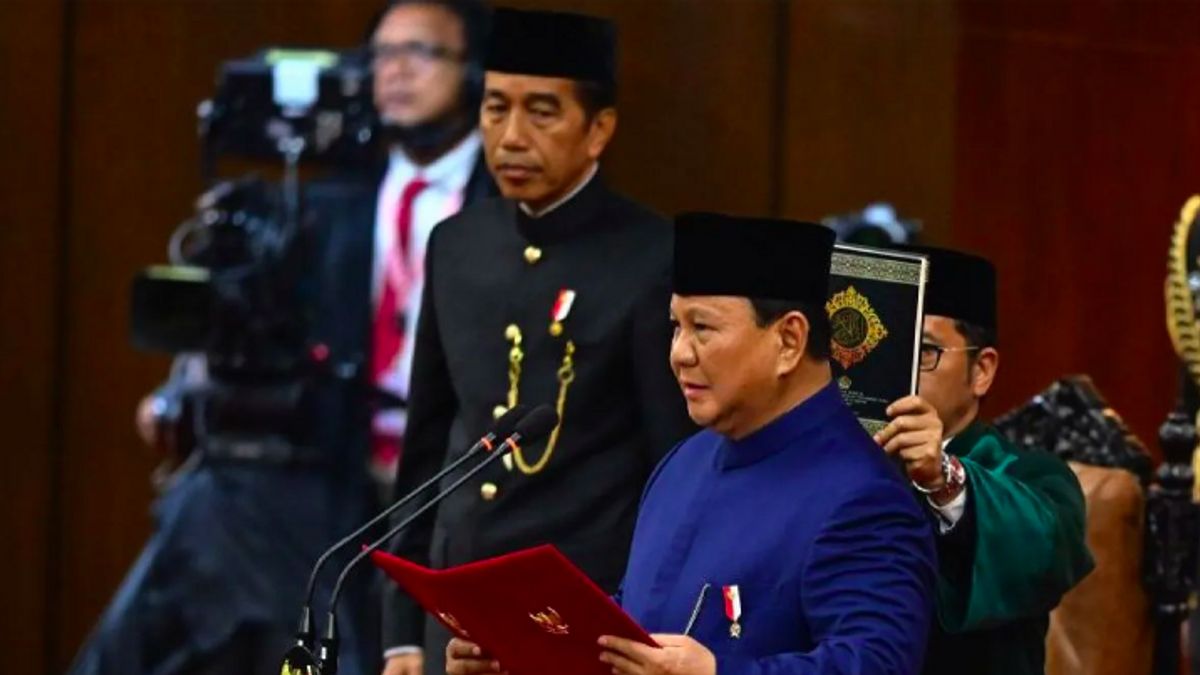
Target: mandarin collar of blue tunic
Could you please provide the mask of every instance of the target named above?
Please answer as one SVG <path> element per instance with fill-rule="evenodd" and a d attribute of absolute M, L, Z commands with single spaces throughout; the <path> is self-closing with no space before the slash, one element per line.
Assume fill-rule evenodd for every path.
<path fill-rule="evenodd" d="M 740 440 L 725 438 L 717 455 L 718 469 L 725 471 L 751 465 L 787 448 L 792 441 L 819 427 L 834 413 L 845 408 L 839 389 L 833 381 L 787 412 Z"/>

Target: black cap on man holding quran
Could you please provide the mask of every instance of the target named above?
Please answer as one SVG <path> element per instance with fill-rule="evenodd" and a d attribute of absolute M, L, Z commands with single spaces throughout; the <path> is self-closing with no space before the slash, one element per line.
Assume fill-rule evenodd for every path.
<path fill-rule="evenodd" d="M 930 271 L 926 291 L 925 310 L 926 314 L 949 317 L 960 321 L 964 321 L 991 332 L 994 340 L 998 329 L 997 310 L 997 277 L 995 267 L 987 258 L 961 251 L 925 246 L 904 246 L 901 250 L 924 255 L 929 259 Z"/>

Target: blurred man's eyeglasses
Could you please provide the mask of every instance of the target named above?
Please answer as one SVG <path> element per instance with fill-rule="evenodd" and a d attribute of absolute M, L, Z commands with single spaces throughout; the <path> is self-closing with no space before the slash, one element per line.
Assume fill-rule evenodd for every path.
<path fill-rule="evenodd" d="M 463 54 L 443 45 L 414 41 L 409 41 L 398 43 L 374 43 L 371 48 L 372 64 L 377 67 L 391 61 L 403 60 L 418 66 L 429 66 L 439 61 L 459 61 L 463 60 Z"/>
<path fill-rule="evenodd" d="M 958 347 L 945 347 L 928 343 L 922 343 L 920 347 L 919 358 L 919 370 L 923 372 L 927 372 L 935 370 L 940 363 L 942 355 L 947 352 L 974 352 L 982 349 L 978 346 Z"/>

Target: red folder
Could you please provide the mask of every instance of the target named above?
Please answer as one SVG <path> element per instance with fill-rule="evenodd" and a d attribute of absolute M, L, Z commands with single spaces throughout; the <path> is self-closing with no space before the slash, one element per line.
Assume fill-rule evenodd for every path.
<path fill-rule="evenodd" d="M 608 675 L 612 669 L 599 661 L 600 649 L 596 642 L 601 635 L 612 635 L 655 645 L 649 635 L 591 580 L 552 546 L 546 545 L 444 570 L 432 570 L 382 552 L 373 553 L 371 559 L 423 607 L 454 634 L 478 644 L 512 675 L 537 675 L 560 673 Z"/>

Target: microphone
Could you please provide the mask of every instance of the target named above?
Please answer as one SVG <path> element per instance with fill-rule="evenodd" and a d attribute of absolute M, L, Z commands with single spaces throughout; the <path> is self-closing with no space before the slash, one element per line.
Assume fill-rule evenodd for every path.
<path fill-rule="evenodd" d="M 289 662 L 303 663 L 306 659 L 301 651 L 308 652 L 309 658 L 315 641 L 315 633 L 312 618 L 312 606 L 318 574 L 328 560 L 336 553 L 350 544 L 431 487 L 436 485 L 447 475 L 456 470 L 481 451 L 493 451 L 499 439 L 511 437 L 519 422 L 530 416 L 528 406 L 516 405 L 495 422 L 494 427 L 460 457 L 403 497 L 323 552 L 314 565 L 308 580 L 295 644 L 285 657 L 285 673 Z"/>
<path fill-rule="evenodd" d="M 544 404 L 536 407 L 515 424 L 514 430 L 500 446 L 490 451 L 489 455 L 403 520 L 357 554 L 341 571 L 331 594 L 325 630 L 317 657 L 319 662 L 317 669 L 307 671 L 306 675 L 336 675 L 337 665 L 338 635 L 336 625 L 336 608 L 344 583 L 349 575 L 360 563 L 429 510 L 434 507 L 485 468 L 500 458 L 519 448 L 522 442 L 536 442 L 549 435 L 558 423 L 558 415 L 551 406 Z"/>

